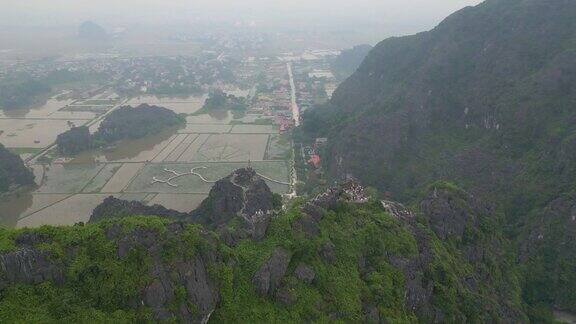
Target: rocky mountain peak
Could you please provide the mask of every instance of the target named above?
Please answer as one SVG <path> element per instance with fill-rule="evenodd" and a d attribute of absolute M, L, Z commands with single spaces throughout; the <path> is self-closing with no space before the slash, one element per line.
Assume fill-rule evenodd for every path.
<path fill-rule="evenodd" d="M 201 224 L 212 230 L 217 230 L 228 244 L 233 245 L 241 239 L 249 237 L 256 239 L 262 239 L 269 224 L 274 210 L 278 209 L 280 204 L 279 197 L 274 195 L 262 177 L 258 175 L 256 171 L 251 168 L 243 168 L 234 171 L 229 175 L 215 183 L 208 196 L 197 209 L 189 212 L 182 212 L 171 210 L 159 205 L 148 206 L 140 202 L 123 200 L 112 197 L 108 198 L 93 211 L 90 222 L 96 222 L 104 219 L 121 218 L 133 215 L 145 215 L 163 217 L 175 220 Z M 229 226 L 232 221 L 237 221 L 239 226 Z"/>
<path fill-rule="evenodd" d="M 257 221 L 264 216 L 270 214 L 274 208 L 274 195 L 263 179 L 251 168 L 245 168 L 236 170 L 228 176 L 216 182 L 209 194 L 207 199 L 203 201 L 199 208 L 192 213 L 192 219 L 210 227 L 216 228 L 228 222 L 236 217 L 240 217 L 250 224 Z"/>

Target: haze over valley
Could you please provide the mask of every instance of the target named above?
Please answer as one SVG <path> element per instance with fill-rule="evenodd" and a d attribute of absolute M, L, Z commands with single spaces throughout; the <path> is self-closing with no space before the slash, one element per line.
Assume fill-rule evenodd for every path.
<path fill-rule="evenodd" d="M 576 3 L 570 0 L 361 0 L 343 3 L 325 0 L 76 1 L 4 0 L 0 7 L 0 323 L 120 322 L 125 323 L 174 321 L 188 323 L 252 322 L 441 323 L 576 323 L 575 119 L 576 95 Z"/>

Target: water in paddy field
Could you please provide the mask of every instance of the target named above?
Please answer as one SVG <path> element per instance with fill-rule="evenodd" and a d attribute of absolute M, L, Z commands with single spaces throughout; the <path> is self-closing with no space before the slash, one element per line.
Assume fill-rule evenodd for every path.
<path fill-rule="evenodd" d="M 172 97 L 142 96 L 131 99 L 127 104 L 135 107 L 139 105 L 144 103 L 152 105 L 160 106 L 171 110 L 179 114 L 192 114 L 196 112 L 203 107 L 204 103 L 208 96 L 206 93 L 202 95 L 192 96 L 176 97 Z"/>
<path fill-rule="evenodd" d="M 277 142 L 278 131 L 274 125 L 238 125 L 230 122 L 235 120 L 229 111 L 217 111 L 210 114 L 188 116 L 186 126 L 167 130 L 158 134 L 135 140 L 123 140 L 107 148 L 84 152 L 72 159 L 57 159 L 49 166 L 33 165 L 39 188 L 29 192 L 0 199 L 0 224 L 9 227 L 36 227 L 44 225 L 69 225 L 88 221 L 93 209 L 109 196 L 130 200 L 137 200 L 147 204 L 158 204 L 183 212 L 188 212 L 196 208 L 207 195 L 213 184 L 204 182 L 198 176 L 190 175 L 176 180 L 177 188 L 168 187 L 160 183 L 153 183 L 154 176 L 161 179 L 168 174 L 166 170 L 170 168 L 187 174 L 191 168 L 200 167 L 197 171 L 210 180 L 218 180 L 237 168 L 244 167 L 249 159 L 253 161 L 252 165 L 261 172 L 272 179 L 284 182 L 289 179 L 287 162 L 277 158 L 272 144 Z M 273 181 L 266 181 L 272 190 L 279 193 L 286 193 L 289 186 Z M 247 115 L 240 120 L 251 120 L 257 117 Z"/>
<path fill-rule="evenodd" d="M 70 99 L 60 100 L 54 97 L 49 99 L 45 102 L 41 104 L 27 108 L 23 108 L 8 110 L 0 110 L 0 118 L 45 118 L 56 112 L 60 109 L 72 103 L 74 100 Z"/>
<path fill-rule="evenodd" d="M 279 193 L 287 192 L 288 186 L 281 184 L 289 179 L 287 164 L 267 152 L 278 130 L 273 125 L 249 125 L 263 116 L 257 114 L 237 115 L 225 110 L 217 110 L 204 114 L 195 114 L 203 106 L 208 94 L 193 96 L 171 97 L 140 96 L 126 101 L 126 105 L 137 106 L 143 103 L 164 107 L 177 113 L 186 115 L 186 125 L 140 139 L 120 141 L 108 147 L 84 152 L 72 158 L 58 157 L 50 165 L 32 164 L 38 187 L 29 191 L 0 198 L 0 225 L 12 228 L 35 227 L 46 225 L 72 225 L 78 222 L 87 222 L 92 212 L 106 197 L 113 196 L 121 199 L 141 201 L 146 204 L 157 204 L 183 212 L 188 212 L 194 209 L 205 199 L 213 184 L 191 174 L 176 180 L 177 188 L 169 187 L 153 181 L 154 177 L 165 178 L 168 169 L 176 169 L 180 172 L 189 173 L 191 168 L 199 167 L 198 172 L 211 180 L 217 180 L 229 174 L 232 170 L 246 166 L 248 159 L 262 173 L 279 182 L 268 181 L 272 190 Z M 104 93 L 92 98 L 78 101 L 51 98 L 37 107 L 0 114 L 0 141 L 8 147 L 24 150 L 40 150 L 54 143 L 58 135 L 73 126 L 80 126 L 90 123 L 90 130 L 93 134 L 100 124 L 95 117 L 124 102 L 119 97 Z"/>

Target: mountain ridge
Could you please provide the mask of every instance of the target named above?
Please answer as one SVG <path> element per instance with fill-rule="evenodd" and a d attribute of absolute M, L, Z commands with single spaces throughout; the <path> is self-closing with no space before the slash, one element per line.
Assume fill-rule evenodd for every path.
<path fill-rule="evenodd" d="M 217 218 L 207 227 L 164 217 L 113 215 L 91 223 L 72 226 L 0 231 L 0 321 L 50 322 L 100 320 L 127 322 L 173 320 L 192 323 L 243 321 L 289 321 L 413 322 L 478 321 L 525 321 L 522 305 L 517 303 L 518 285 L 506 262 L 496 254 L 506 250 L 506 243 L 494 227 L 480 225 L 485 221 L 496 221 L 467 193 L 449 184 L 438 184 L 431 189 L 420 211 L 413 212 L 397 204 L 383 203 L 368 196 L 364 188 L 357 182 L 349 182 L 330 188 L 309 201 L 297 201 L 269 219 L 261 236 L 238 235 L 245 231 L 235 216 L 224 224 Z M 428 225 L 427 217 L 433 223 L 453 224 L 445 228 L 468 228 L 450 241 L 441 241 L 439 227 Z M 251 180 L 247 170 L 237 170 L 234 175 L 222 179 L 248 188 L 260 182 Z M 273 197 L 264 194 L 256 201 L 263 206 L 274 205 Z M 231 198 L 237 196 L 216 188 L 211 194 Z M 143 211 L 133 208 L 128 214 Z M 198 211 L 217 210 L 204 207 Z M 218 197 L 212 197 L 212 201 L 223 201 Z M 465 257 L 467 249 L 474 252 Z M 480 220 L 469 224 L 468 219 Z"/>
<path fill-rule="evenodd" d="M 561 228 L 574 228 L 574 222 L 566 217 L 536 221 L 539 215 L 555 215 L 548 212 L 561 197 L 574 194 L 576 174 L 575 153 L 576 88 L 576 2 L 563 0 L 489 0 L 479 5 L 463 9 L 450 16 L 432 30 L 414 35 L 384 40 L 373 49 L 355 73 L 336 90 L 329 105 L 309 112 L 304 118 L 303 132 L 310 138 L 329 137 L 324 160 L 333 179 L 351 175 L 404 203 L 413 204 L 422 191 L 439 180 L 452 182 L 491 204 L 505 215 L 507 234 L 520 249 L 543 239 L 547 246 L 534 251 L 517 265 L 529 275 L 524 287 L 526 293 L 530 292 L 530 305 L 534 311 L 541 305 L 576 311 L 576 298 L 561 298 L 549 292 L 576 286 L 571 274 L 576 267 L 568 252 L 555 253 L 552 242 L 558 240 L 573 248 L 574 234 Z M 554 288 L 547 288 L 538 277 L 546 277 Z M 563 264 L 551 272 L 547 264 Z"/>

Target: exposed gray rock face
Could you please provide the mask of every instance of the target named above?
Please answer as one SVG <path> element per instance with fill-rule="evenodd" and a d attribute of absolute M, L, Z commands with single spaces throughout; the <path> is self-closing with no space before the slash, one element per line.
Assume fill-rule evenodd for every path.
<path fill-rule="evenodd" d="M 202 250 L 192 256 L 177 254 L 167 260 L 165 253 L 169 239 L 179 241 L 186 228 L 186 223 L 176 222 L 166 226 L 166 232 L 162 233 L 155 229 L 139 228 L 127 232 L 118 224 L 113 225 L 105 230 L 105 235 L 108 240 L 116 243 L 118 259 L 130 258 L 130 252 L 137 250 L 144 252 L 150 262 L 149 273 L 150 283 L 140 291 L 140 297 L 126 302 L 132 307 L 137 308 L 143 305 L 150 308 L 155 320 L 163 321 L 175 318 L 184 323 L 202 323 L 216 307 L 220 299 L 217 287 L 208 274 L 207 267 L 221 260 L 212 239 L 207 233 L 201 232 L 202 240 L 208 243 Z M 38 250 L 35 245 L 49 241 L 46 236 L 30 233 L 24 233 L 14 240 L 17 246 L 15 251 L 0 255 L 0 290 L 15 284 L 37 284 L 48 281 L 57 284 L 64 284 L 66 265 L 46 252 Z M 184 294 L 184 300 L 175 300 L 177 293 Z M 73 255 L 74 251 L 72 246 L 65 254 Z"/>
<path fill-rule="evenodd" d="M 58 284 L 62 283 L 64 279 L 64 269 L 63 265 L 51 260 L 47 252 L 40 251 L 36 249 L 27 247 L 20 247 L 16 251 L 0 255 L 0 289 L 13 284 L 37 284 L 46 281 L 52 281 Z"/>
<path fill-rule="evenodd" d="M 438 238 L 443 239 L 451 238 L 456 240 L 451 241 L 472 266 L 479 265 L 477 269 L 468 276 L 460 278 L 461 285 L 472 291 L 477 291 L 480 281 L 488 282 L 494 279 L 487 272 L 482 270 L 487 257 L 491 259 L 495 258 L 502 259 L 500 242 L 493 240 L 493 233 L 489 231 L 484 231 L 481 239 L 467 233 L 480 231 L 479 226 L 479 221 L 497 217 L 490 207 L 466 192 L 456 188 L 450 188 L 443 185 L 433 187 L 420 204 L 420 210 L 430 224 L 431 229 Z M 405 224 L 416 240 L 418 253 L 409 257 L 388 256 L 388 261 L 392 266 L 403 272 L 405 280 L 405 303 L 407 308 L 413 311 L 418 317 L 430 322 L 446 322 L 446 314 L 433 304 L 434 282 L 425 276 L 433 267 L 434 256 L 431 233 L 424 230 L 412 213 L 399 204 L 390 202 L 382 202 L 385 209 Z M 507 304 L 507 295 L 498 291 L 493 291 L 493 296 L 501 305 L 498 316 L 505 322 L 522 322 L 523 315 L 514 306 Z"/>
<path fill-rule="evenodd" d="M 365 317 L 365 321 L 366 323 L 375 324 L 380 323 L 380 315 L 377 307 L 371 306 L 367 307 L 365 307 L 364 311 Z"/>
<path fill-rule="evenodd" d="M 283 287 L 278 288 L 275 294 L 275 299 L 279 302 L 287 306 L 292 305 L 296 302 L 296 297 L 290 289 L 286 286 L 281 286 Z"/>
<path fill-rule="evenodd" d="M 430 244 L 430 238 L 425 231 L 416 225 L 416 219 L 414 213 L 403 205 L 399 203 L 391 201 L 381 201 L 383 208 L 394 217 L 406 224 L 414 236 L 418 247 L 418 253 L 412 257 L 407 257 L 389 256 L 389 263 L 400 270 L 404 274 L 406 291 L 405 296 L 405 301 L 407 308 L 426 318 L 435 318 L 437 314 L 430 306 L 431 299 L 433 291 L 433 283 L 424 280 L 424 273 L 433 260 L 433 256 Z M 362 273 L 369 273 L 372 269 L 363 256 L 359 261 L 359 267 Z M 367 319 L 374 319 L 372 311 L 366 313 Z"/>
<path fill-rule="evenodd" d="M 305 237 L 309 239 L 310 238 L 320 235 L 320 229 L 318 223 L 320 219 L 308 214 L 303 213 L 300 218 L 294 221 L 292 228 L 298 232 L 304 233 Z"/>
<path fill-rule="evenodd" d="M 215 309 L 220 297 L 216 286 L 209 277 L 207 271 L 207 264 L 216 261 L 218 257 L 215 252 L 208 249 L 190 259 L 177 256 L 174 261 L 168 262 L 163 258 L 164 244 L 157 231 L 149 229 L 136 229 L 126 235 L 118 231 L 118 226 L 114 225 L 108 229 L 107 237 L 117 241 L 119 259 L 127 257 L 129 252 L 137 248 L 144 249 L 151 259 L 150 276 L 153 280 L 141 293 L 142 303 L 151 308 L 156 320 L 163 321 L 175 317 L 186 323 L 199 323 Z M 185 229 L 185 223 L 177 222 L 167 226 L 167 236 L 178 238 Z M 176 289 L 184 287 L 186 295 L 186 300 L 174 310 L 170 306 L 176 295 Z"/>
<path fill-rule="evenodd" d="M 404 273 L 405 283 L 405 302 L 408 309 L 413 311 L 418 315 L 430 319 L 437 319 L 442 316 L 431 307 L 431 300 L 433 292 L 433 282 L 424 280 L 424 274 L 433 260 L 433 256 L 429 238 L 426 233 L 416 226 L 411 226 L 411 230 L 416 237 L 418 248 L 418 254 L 413 257 L 408 258 L 391 256 L 389 259 L 390 264 Z"/>
<path fill-rule="evenodd" d="M 219 300 L 219 295 L 214 284 L 210 280 L 207 271 L 205 263 L 201 258 L 198 257 L 194 259 L 193 263 L 180 264 L 177 268 L 179 273 L 184 280 L 187 293 L 188 301 L 190 301 L 197 306 L 202 318 L 214 310 Z"/>
<path fill-rule="evenodd" d="M 261 296 L 269 296 L 273 295 L 280 284 L 287 270 L 291 257 L 291 256 L 288 252 L 281 248 L 276 248 L 269 259 L 265 262 L 255 274 L 252 280 L 257 292 Z"/>
<path fill-rule="evenodd" d="M 431 227 L 438 237 L 442 239 L 446 239 L 453 236 L 459 240 L 463 238 L 467 226 L 478 227 L 478 217 L 493 213 L 490 207 L 482 203 L 473 196 L 465 192 L 456 192 L 453 190 L 442 188 L 434 188 L 420 204 L 421 211 L 428 220 Z"/>
<path fill-rule="evenodd" d="M 229 178 L 218 180 L 210 191 L 208 198 L 204 200 L 199 208 L 193 212 L 194 221 L 213 227 L 217 227 L 226 223 L 238 215 L 242 209 L 244 204 L 244 193 L 243 188 L 233 183 Z"/>
<path fill-rule="evenodd" d="M 259 177 L 253 169 L 249 168 L 235 170 L 231 175 L 218 181 L 211 190 L 207 199 L 202 202 L 201 206 L 192 213 L 193 220 L 213 228 L 223 225 L 236 217 L 240 217 L 244 219 L 250 227 L 254 227 L 271 213 L 274 208 L 273 203 L 274 199 L 273 194 L 263 179 Z"/>
<path fill-rule="evenodd" d="M 520 248 L 519 258 L 522 262 L 526 262 L 529 258 L 537 253 L 539 249 L 543 249 L 546 245 L 555 246 L 559 252 L 570 257 L 576 257 L 576 194 L 565 195 L 553 200 L 543 211 L 537 214 L 531 224 L 525 230 L 525 238 Z"/>
<path fill-rule="evenodd" d="M 333 264 L 336 260 L 336 255 L 334 250 L 335 246 L 332 242 L 328 242 L 328 243 L 323 244 L 321 248 L 320 249 L 319 254 L 323 261 L 327 263 Z"/>
<path fill-rule="evenodd" d="M 571 193 L 559 197 L 551 201 L 546 208 L 539 212 L 534 214 L 523 230 L 521 243 L 519 247 L 520 252 L 518 258 L 520 262 L 526 264 L 526 271 L 531 272 L 527 275 L 529 283 L 542 281 L 542 277 L 554 277 L 565 278 L 566 273 L 575 274 L 576 272 L 574 260 L 576 260 L 576 193 Z M 568 280 L 550 281 L 544 286 L 540 286 L 543 294 L 549 298 L 553 298 L 555 307 L 559 310 L 575 311 L 573 300 L 568 296 L 573 296 L 576 286 L 573 281 Z M 542 255 L 546 256 L 543 260 Z"/>
<path fill-rule="evenodd" d="M 315 273 L 313 269 L 309 266 L 305 264 L 301 263 L 296 267 L 295 271 L 294 269 L 294 274 L 296 278 L 306 283 L 310 284 L 314 281 L 315 277 Z"/>
<path fill-rule="evenodd" d="M 271 219 L 274 208 L 274 196 L 264 180 L 251 168 L 237 169 L 229 176 L 218 181 L 211 190 L 207 199 L 203 201 L 200 207 L 191 213 L 187 219 L 203 224 L 218 231 L 228 245 L 233 246 L 240 240 L 249 237 L 255 240 L 263 239 Z M 240 226 L 230 229 L 225 226 L 234 219 L 239 220 Z"/>
<path fill-rule="evenodd" d="M 405 207 L 405 206 L 399 203 L 391 201 L 386 200 L 382 200 L 381 203 L 383 207 L 389 214 L 393 216 L 399 220 L 406 221 L 411 221 L 415 216 L 413 212 Z"/>
<path fill-rule="evenodd" d="M 221 240 L 228 246 L 233 247 L 237 245 L 241 240 L 249 238 L 250 234 L 246 230 L 242 229 L 230 229 L 223 226 L 218 229 L 217 232 Z"/>

